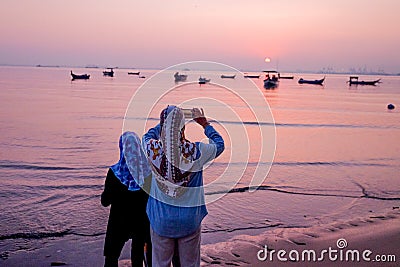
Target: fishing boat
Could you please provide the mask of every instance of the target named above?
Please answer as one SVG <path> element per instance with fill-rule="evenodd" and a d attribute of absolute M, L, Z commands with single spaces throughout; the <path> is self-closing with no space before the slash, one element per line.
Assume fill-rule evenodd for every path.
<path fill-rule="evenodd" d="M 325 79 L 325 76 L 324 78 L 317 80 L 306 80 L 302 78 L 301 77 L 298 81 L 299 84 L 310 84 L 323 85 L 323 83 Z"/>
<path fill-rule="evenodd" d="M 182 82 L 186 81 L 187 77 L 187 75 L 183 74 L 179 74 L 179 72 L 176 72 L 174 75 L 175 82 Z"/>
<path fill-rule="evenodd" d="M 128 75 L 140 75 L 140 71 L 138 72 L 128 72 Z"/>
<path fill-rule="evenodd" d="M 269 78 L 264 79 L 264 88 L 267 89 L 273 89 L 277 87 L 279 83 L 279 81 L 277 77 L 273 78 L 267 77 Z"/>
<path fill-rule="evenodd" d="M 245 73 L 244 78 L 255 78 L 257 79 L 261 76 L 259 75 L 252 75 L 246 74 Z"/>
<path fill-rule="evenodd" d="M 209 80 L 211 79 L 205 79 L 207 78 L 200 77 L 199 80 L 199 84 L 205 84 L 211 81 Z"/>
<path fill-rule="evenodd" d="M 278 74 L 278 78 L 281 79 L 294 79 L 294 76 L 282 76 L 279 72 Z"/>
<path fill-rule="evenodd" d="M 108 70 L 103 71 L 103 76 L 114 77 L 114 73 L 113 68 L 107 68 Z"/>
<path fill-rule="evenodd" d="M 86 74 L 84 74 L 78 75 L 73 73 L 71 69 L 70 75 L 71 73 L 72 79 L 73 80 L 78 79 L 82 79 L 86 80 L 90 78 L 90 75 Z"/>
<path fill-rule="evenodd" d="M 262 71 L 266 73 L 266 77 L 264 80 L 264 88 L 267 89 L 272 89 L 276 88 L 279 84 L 279 74 L 277 71 L 273 70 L 269 70 L 265 71 Z M 272 76 L 270 75 L 271 73 L 272 75 Z"/>
<path fill-rule="evenodd" d="M 381 79 L 379 79 L 371 81 L 358 81 L 359 77 L 355 76 L 350 76 L 349 82 L 348 80 L 349 85 L 371 85 L 375 86 L 376 84 L 380 82 Z"/>
<path fill-rule="evenodd" d="M 230 79 L 234 79 L 236 75 L 221 75 L 220 77 L 224 79 L 225 78 Z"/>

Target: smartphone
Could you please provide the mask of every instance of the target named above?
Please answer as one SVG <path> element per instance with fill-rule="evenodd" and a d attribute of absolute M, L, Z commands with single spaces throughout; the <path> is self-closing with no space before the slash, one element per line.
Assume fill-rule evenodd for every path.
<path fill-rule="evenodd" d="M 192 119 L 192 109 L 186 109 L 182 108 L 181 110 L 183 111 L 184 117 L 186 119 Z"/>

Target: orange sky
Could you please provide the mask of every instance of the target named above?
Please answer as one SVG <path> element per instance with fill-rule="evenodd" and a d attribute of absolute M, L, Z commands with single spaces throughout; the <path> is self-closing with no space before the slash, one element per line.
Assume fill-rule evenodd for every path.
<path fill-rule="evenodd" d="M 208 0 L 189 1 L 77 0 L 2 0 L 2 6 L 0 10 L 0 64 L 86 65 L 90 64 L 135 67 L 162 68 L 185 61 L 196 60 L 211 60 L 231 65 L 239 69 L 261 69 L 278 67 L 282 70 L 318 70 L 324 67 L 332 67 L 347 70 L 351 67 L 366 67 L 372 70 L 383 69 L 387 72 L 400 72 L 400 36 L 398 28 L 400 21 L 397 14 L 400 9 L 400 1 L 394 0 L 369 1 L 353 0 L 339 0 L 331 1 L 305 0 L 214 1 Z M 264 62 L 264 57 L 269 57 L 273 60 L 268 64 Z"/>

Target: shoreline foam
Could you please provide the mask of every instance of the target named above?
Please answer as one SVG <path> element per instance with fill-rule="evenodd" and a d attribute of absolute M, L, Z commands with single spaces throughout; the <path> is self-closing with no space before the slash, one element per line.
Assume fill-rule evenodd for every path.
<path fill-rule="evenodd" d="M 336 222 L 328 225 L 319 225 L 308 228 L 279 228 L 269 231 L 257 236 L 243 235 L 236 236 L 227 241 L 214 244 L 210 244 L 202 246 L 202 266 L 284 266 L 288 265 L 305 266 L 343 266 L 398 266 L 400 259 L 400 211 L 397 209 L 383 216 L 371 216 L 367 218 L 356 219 L 343 223 Z M 330 247 L 337 250 L 338 257 L 336 261 L 331 261 L 326 253 L 323 261 L 316 262 L 310 261 L 301 261 L 301 252 L 304 250 L 313 250 L 317 252 L 317 260 L 322 249 L 327 249 Z M 351 261 L 351 255 L 349 254 L 350 261 L 346 262 L 343 255 L 343 261 L 340 261 L 339 254 L 340 250 L 337 246 L 337 241 L 344 238 L 347 243 L 347 247 L 341 249 L 346 256 L 346 250 L 359 250 L 360 254 L 360 261 Z M 362 260 L 362 252 L 370 249 L 372 253 L 369 257 L 372 261 L 377 254 L 386 256 L 393 255 L 396 257 L 396 262 L 367 262 Z M 292 249 L 300 252 L 300 261 L 296 262 L 290 261 L 288 255 Z M 267 245 L 268 255 L 266 261 L 257 260 L 257 253 L 265 247 Z M 289 260 L 285 262 L 279 261 L 276 254 L 280 250 L 285 250 L 287 253 L 283 257 Z M 272 248 L 274 250 L 273 261 L 269 261 Z M 265 256 L 264 251 L 260 253 L 261 258 Z M 291 254 L 295 257 L 296 254 Z"/>
<path fill-rule="evenodd" d="M 267 231 L 257 236 L 245 235 L 238 235 L 223 242 L 201 245 L 201 266 L 322 266 L 398 266 L 400 259 L 400 211 L 397 207 L 385 215 L 378 215 L 355 219 L 345 222 L 336 222 L 303 228 L 286 228 L 282 227 Z M 105 263 L 102 253 L 104 236 L 86 237 L 69 236 L 59 239 L 49 239 L 44 247 L 33 250 L 21 250 L 10 254 L 8 258 L 0 262 L 6 266 L 50 266 L 52 262 L 61 262 L 71 266 L 101 266 Z M 373 252 L 371 259 L 375 254 L 386 255 L 395 255 L 396 262 L 361 262 L 330 261 L 326 255 L 324 262 L 282 262 L 278 260 L 276 255 L 278 250 L 284 250 L 288 252 L 295 250 L 300 252 L 304 250 L 314 250 L 318 253 L 323 249 L 337 249 L 337 240 L 341 238 L 346 239 L 348 246 L 342 250 L 353 250 L 357 249 L 361 252 L 367 249 Z M 276 251 L 272 262 L 268 260 L 264 261 L 257 260 L 257 253 L 267 245 L 269 254 L 272 249 Z M 120 258 L 120 266 L 129 266 L 130 242 L 125 246 Z"/>

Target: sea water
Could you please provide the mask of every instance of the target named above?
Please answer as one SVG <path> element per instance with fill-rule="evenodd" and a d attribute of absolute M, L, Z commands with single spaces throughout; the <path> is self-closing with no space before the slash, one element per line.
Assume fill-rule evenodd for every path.
<path fill-rule="evenodd" d="M 400 76 L 383 76 L 378 86 L 348 86 L 348 75 L 326 75 L 325 86 L 298 84 L 297 79 L 321 79 L 322 74 L 294 74 L 294 80 L 281 80 L 277 89 L 265 91 L 261 78 L 252 80 L 268 105 L 256 107 L 271 111 L 276 132 L 273 142 L 277 147 L 270 151 L 273 163 L 260 160 L 259 154 L 261 143 L 257 127 L 271 127 L 271 122 L 260 123 L 247 116 L 245 104 L 228 93 L 226 89 L 210 84 L 201 85 L 194 83 L 179 86 L 156 105 L 153 111 L 131 119 L 138 123 L 146 122 L 146 129 L 157 124 L 159 111 L 168 104 L 174 104 L 187 98 L 221 98 L 246 119 L 225 118 L 222 110 L 200 99 L 197 105 L 203 108 L 206 114 L 213 114 L 213 124 L 226 140 L 226 151 L 204 173 L 205 184 L 211 182 L 225 172 L 234 178 L 243 173 L 230 191 L 207 205 L 209 213 L 202 224 L 203 244 L 219 242 L 240 234 L 256 234 L 277 227 L 304 227 L 382 214 L 400 205 Z M 0 262 L 6 263 L 16 251 L 34 251 L 48 243 L 72 236 L 86 239 L 104 237 L 109 209 L 101 207 L 100 196 L 108 168 L 119 159 L 118 140 L 124 126 L 125 113 L 135 93 L 157 70 L 141 70 L 143 78 L 127 74 L 128 70 L 115 69 L 115 77 L 103 77 L 101 69 L 74 69 L 75 73 L 89 73 L 91 79 L 70 81 L 70 68 L 0 67 L 0 224 Z M 248 153 L 235 146 L 235 131 L 227 131 L 245 125 L 247 132 L 244 149 L 252 148 L 247 158 L 245 170 L 241 160 L 232 160 L 232 154 Z M 249 185 L 254 171 L 259 164 L 267 168 L 257 192 L 249 192 Z M 188 139 L 198 141 L 204 138 L 201 129 L 191 122 L 188 126 Z M 189 77 L 213 77 L 211 82 L 220 83 L 218 76 L 225 73 L 211 71 L 204 73 L 186 71 Z M 247 81 L 242 75 L 225 82 L 240 86 Z M 172 73 L 170 79 L 165 80 L 166 87 L 175 87 Z M 397 108 L 391 111 L 387 110 L 388 103 L 393 103 Z M 208 197 L 219 193 L 205 190 Z M 365 75 L 364 80 L 376 79 Z M 155 92 L 148 90 L 149 97 Z"/>

